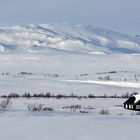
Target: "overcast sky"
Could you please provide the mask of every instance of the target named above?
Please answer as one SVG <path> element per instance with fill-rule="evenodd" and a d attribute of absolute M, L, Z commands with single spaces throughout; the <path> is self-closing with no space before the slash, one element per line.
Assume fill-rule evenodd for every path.
<path fill-rule="evenodd" d="M 112 29 L 120 32 L 132 34 L 140 34 L 140 0 L 0 0 L 0 26 L 6 25 L 21 24 L 34 24 L 50 22 L 64 23 L 85 24 L 89 24 L 95 26 L 99 26 Z"/>

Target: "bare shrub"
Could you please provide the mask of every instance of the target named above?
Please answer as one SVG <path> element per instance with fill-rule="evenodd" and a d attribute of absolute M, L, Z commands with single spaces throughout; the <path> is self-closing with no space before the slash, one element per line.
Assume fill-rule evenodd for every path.
<path fill-rule="evenodd" d="M 62 109 L 81 109 L 81 105 L 72 105 L 68 106 L 62 107 Z"/>
<path fill-rule="evenodd" d="M 54 109 L 50 107 L 43 107 L 43 111 L 53 111 Z"/>
<path fill-rule="evenodd" d="M 19 94 L 15 93 L 10 93 L 8 96 L 8 98 L 19 98 L 21 96 Z"/>
<path fill-rule="evenodd" d="M 30 93 L 24 93 L 21 97 L 27 98 L 31 98 L 32 97 Z"/>
<path fill-rule="evenodd" d="M 64 109 L 70 109 L 70 112 L 76 112 L 78 110 L 76 109 L 81 109 L 81 105 L 71 105 L 69 106 L 65 106 L 61 108 Z"/>
<path fill-rule="evenodd" d="M 44 104 L 28 104 L 27 107 L 29 111 L 34 112 L 48 111 L 53 111 L 54 109 L 53 108 L 44 106 Z"/>
<path fill-rule="evenodd" d="M 35 111 L 33 112 L 38 111 L 42 111 L 44 105 L 42 104 L 28 104 L 27 107 L 29 111 Z"/>
<path fill-rule="evenodd" d="M 83 114 L 86 114 L 90 112 L 83 110 L 78 111 Z"/>
<path fill-rule="evenodd" d="M 10 108 L 12 104 L 11 99 L 9 98 L 5 99 L 3 99 L 0 103 L 0 111 L 4 111 L 10 109 Z"/>
<path fill-rule="evenodd" d="M 110 75 L 108 75 L 104 77 L 105 82 L 106 81 L 110 81 L 111 79 Z"/>
<path fill-rule="evenodd" d="M 129 94 L 128 92 L 123 95 L 122 94 L 122 98 L 129 98 L 134 94 Z"/>
<path fill-rule="evenodd" d="M 110 114 L 108 109 L 101 109 L 99 112 L 99 114 L 106 115 Z"/>

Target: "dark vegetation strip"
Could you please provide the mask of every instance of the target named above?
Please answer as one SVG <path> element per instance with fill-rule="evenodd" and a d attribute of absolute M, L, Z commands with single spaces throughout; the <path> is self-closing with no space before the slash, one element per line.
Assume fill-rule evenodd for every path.
<path fill-rule="evenodd" d="M 103 98 L 128 98 L 135 94 L 138 94 L 136 93 L 127 93 L 123 95 L 115 95 L 117 94 L 113 95 L 98 95 L 100 96 L 90 94 L 86 96 L 77 95 L 73 94 L 73 93 L 69 95 L 59 94 L 55 95 L 49 92 L 45 93 L 35 94 L 25 93 L 21 95 L 16 93 L 11 93 L 8 95 L 1 95 L 0 98 L 48 98 L 63 99 L 71 99 L 69 98 L 78 99 L 88 99 Z"/>

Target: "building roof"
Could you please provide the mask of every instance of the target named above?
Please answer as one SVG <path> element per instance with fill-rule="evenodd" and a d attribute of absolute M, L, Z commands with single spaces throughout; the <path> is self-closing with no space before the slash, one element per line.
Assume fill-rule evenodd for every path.
<path fill-rule="evenodd" d="M 137 103 L 140 99 L 140 94 L 136 94 L 138 95 L 134 95 L 135 99 L 135 102 L 133 103 Z"/>
<path fill-rule="evenodd" d="M 136 94 L 138 95 L 134 95 L 128 99 L 128 100 L 123 103 L 125 104 L 138 104 L 136 103 L 140 102 L 140 94 Z"/>

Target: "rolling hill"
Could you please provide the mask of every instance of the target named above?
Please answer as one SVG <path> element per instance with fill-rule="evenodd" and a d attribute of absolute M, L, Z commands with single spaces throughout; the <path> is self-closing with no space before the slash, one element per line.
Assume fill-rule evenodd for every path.
<path fill-rule="evenodd" d="M 84 53 L 93 54 L 125 54 L 140 53 L 140 39 L 138 35 L 134 36 L 132 36 L 113 31 L 111 30 L 98 27 L 94 27 L 90 25 L 84 26 L 84 25 L 62 24 L 54 23 L 56 24 L 53 23 L 49 24 L 34 25 L 24 26 L 16 26 L 0 27 L 0 51 L 1 53 L 12 52 L 25 52 L 36 53 L 46 53 L 52 51 L 59 52 L 63 51 L 64 52 Z"/>

